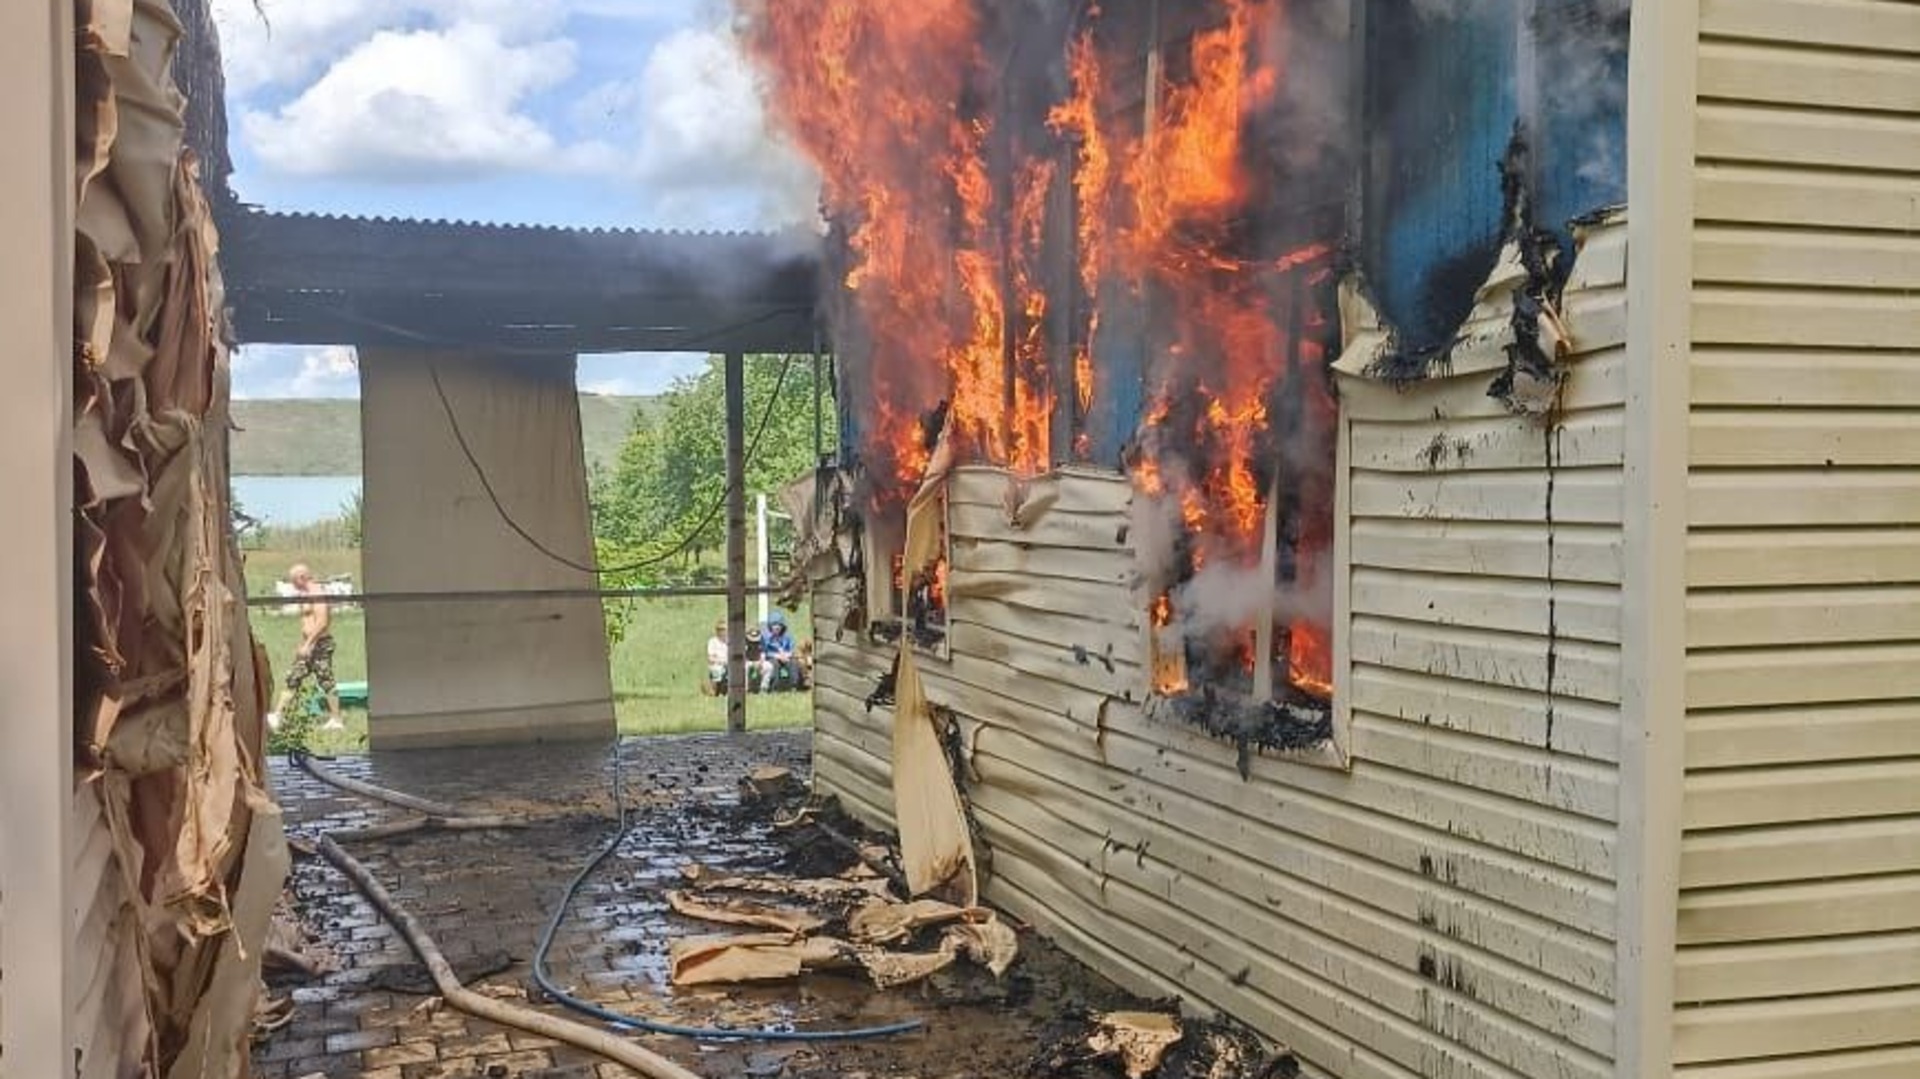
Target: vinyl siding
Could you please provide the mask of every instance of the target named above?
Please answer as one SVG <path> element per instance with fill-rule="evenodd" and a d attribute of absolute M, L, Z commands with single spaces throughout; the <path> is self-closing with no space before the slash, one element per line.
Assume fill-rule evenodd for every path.
<path fill-rule="evenodd" d="M 1592 1079 L 1612 1075 L 1618 663 L 1621 354 L 1617 320 L 1623 239 L 1615 229 L 1590 246 L 1601 254 L 1568 306 L 1595 331 L 1572 369 L 1566 415 L 1553 433 L 1485 396 L 1490 372 L 1444 379 L 1404 392 L 1363 384 L 1347 395 L 1350 613 L 1348 770 L 1259 756 L 1243 781 L 1231 746 L 1147 714 L 1144 622 L 1126 526 L 1130 488 L 1122 477 L 1072 472 L 1035 481 L 1034 501 L 1058 500 L 1024 530 L 1006 523 L 1004 473 L 962 468 L 951 483 L 951 659 L 922 662 L 931 699 L 960 717 L 968 793 L 990 853 L 987 896 L 1129 988 L 1236 1015 L 1301 1055 L 1310 1075 L 1350 1079 Z M 815 591 L 817 781 L 865 818 L 888 821 L 890 711 L 863 706 L 891 653 L 841 632 L 842 583 L 828 579 Z M 1437 437 L 1471 447 L 1430 468 L 1424 453 Z"/>
<path fill-rule="evenodd" d="M 1694 317 L 1689 441 L 1686 764 L 1675 1020 L 1675 1064 L 1691 1079 L 1883 1079 L 1920 1074 L 1920 530 L 1920 126 L 1920 7 L 1891 0 L 1702 0 L 1697 139 Z"/>
<path fill-rule="evenodd" d="M 74 794 L 71 824 L 70 886 L 75 903 L 73 1032 L 77 1079 L 116 1079 L 141 1075 L 149 1032 L 135 940 L 137 914 L 129 902 L 107 824 L 93 786 L 84 786 Z M 35 984 L 29 972 L 15 972 L 12 991 L 32 991 Z M 4 897 L 0 895 L 0 934 L 6 931 Z M 0 971 L 0 994 L 9 989 Z"/>
<path fill-rule="evenodd" d="M 75 1002 L 73 1031 L 77 1041 L 78 1079 L 119 1079 L 142 1074 L 149 1032 L 136 939 L 138 915 L 129 900 L 109 829 L 94 786 L 86 785 L 76 792 L 70 832 L 74 848 L 70 883 L 76 911 L 74 963 Z"/>

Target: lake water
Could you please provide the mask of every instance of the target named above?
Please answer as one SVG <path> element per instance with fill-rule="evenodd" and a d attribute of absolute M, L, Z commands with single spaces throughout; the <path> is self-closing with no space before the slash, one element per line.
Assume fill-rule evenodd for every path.
<path fill-rule="evenodd" d="M 232 493 L 246 514 L 268 524 L 286 527 L 297 526 L 342 516 L 344 506 L 361 487 L 361 477 L 357 475 L 323 476 L 237 476 L 231 478 Z"/>

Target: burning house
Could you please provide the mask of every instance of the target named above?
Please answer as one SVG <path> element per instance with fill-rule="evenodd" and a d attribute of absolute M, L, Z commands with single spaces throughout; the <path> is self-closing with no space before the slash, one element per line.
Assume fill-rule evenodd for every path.
<path fill-rule="evenodd" d="M 1916 482 L 1914 342 L 1915 8 L 1889 3 L 1370 2 L 1355 0 L 759 2 L 746 21 L 775 111 L 823 176 L 842 422 L 840 454 L 820 478 L 835 493 L 813 562 L 818 781 L 863 817 L 899 828 L 920 888 L 988 896 L 1124 983 L 1238 1017 L 1296 1051 L 1310 1074 L 1348 1076 L 1903 1075 L 1920 1065 L 1914 849 Z"/>

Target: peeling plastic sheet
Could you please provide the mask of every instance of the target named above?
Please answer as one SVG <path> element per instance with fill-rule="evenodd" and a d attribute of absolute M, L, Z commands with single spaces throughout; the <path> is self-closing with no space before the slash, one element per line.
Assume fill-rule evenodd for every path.
<path fill-rule="evenodd" d="M 112 1059 L 112 1070 L 191 1078 L 243 1075 L 266 923 L 287 868 L 278 815 L 261 781 L 260 713 L 266 674 L 243 608 L 244 583 L 231 531 L 226 464 L 228 365 L 216 232 L 192 153 L 184 147 L 184 102 L 171 76 L 182 27 L 166 0 L 77 0 L 74 322 L 75 555 L 78 577 L 74 737 L 77 771 L 99 802 L 111 846 L 114 878 L 128 905 L 115 919 L 137 931 L 78 941 L 78 952 L 96 965 L 139 969 L 142 992 L 128 997 L 145 1022 L 102 1016 L 99 1030 L 147 1031 L 144 1046 L 86 1032 L 90 1053 Z"/>

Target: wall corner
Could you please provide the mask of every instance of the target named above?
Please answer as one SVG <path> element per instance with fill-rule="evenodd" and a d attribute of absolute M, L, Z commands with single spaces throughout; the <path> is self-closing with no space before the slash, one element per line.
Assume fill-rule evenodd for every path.
<path fill-rule="evenodd" d="M 1620 835 L 1617 872 L 1615 1075 L 1623 1079 L 1655 1079 L 1672 1073 L 1673 1015 L 1686 699 L 1686 557 L 1696 93 L 1700 0 L 1637 0 L 1633 4 L 1628 84 L 1628 348 L 1623 549 Z"/>

